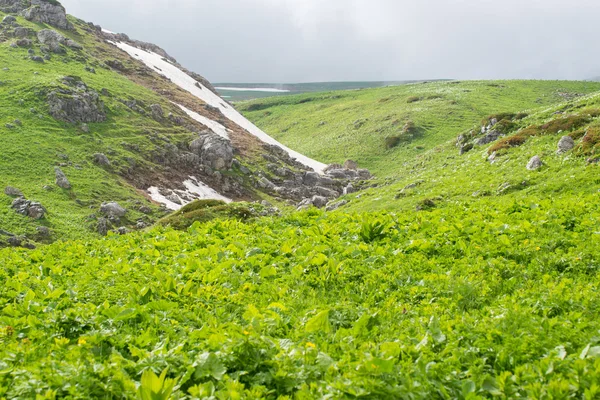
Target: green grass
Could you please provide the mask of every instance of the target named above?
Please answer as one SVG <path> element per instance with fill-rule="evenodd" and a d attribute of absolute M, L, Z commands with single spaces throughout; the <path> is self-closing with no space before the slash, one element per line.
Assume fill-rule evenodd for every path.
<path fill-rule="evenodd" d="M 600 90 L 600 84 L 589 82 L 544 81 L 500 81 L 496 82 L 472 81 L 417 84 L 349 92 L 334 92 L 270 98 L 241 103 L 237 106 L 247 117 L 269 134 L 295 150 L 326 163 L 339 163 L 349 158 L 358 161 L 361 166 L 369 169 L 382 178 L 404 174 L 405 163 L 434 148 L 455 138 L 458 133 L 470 128 L 486 116 L 495 113 L 534 110 L 564 102 L 564 93 L 586 94 Z M 385 138 L 400 134 L 405 123 L 410 120 L 426 132 L 417 139 L 391 149 L 386 148 Z M 408 102 L 411 98 L 423 99 L 418 101 Z"/>

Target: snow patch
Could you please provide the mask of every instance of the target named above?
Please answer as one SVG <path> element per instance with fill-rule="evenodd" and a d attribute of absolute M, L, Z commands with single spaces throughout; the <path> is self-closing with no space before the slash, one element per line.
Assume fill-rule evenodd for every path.
<path fill-rule="evenodd" d="M 116 33 L 103 28 L 102 27 L 102 32 L 110 34 L 116 34 Z"/>
<path fill-rule="evenodd" d="M 161 56 L 153 52 L 143 50 L 122 42 L 109 42 L 126 52 L 132 57 L 141 61 L 147 66 L 155 70 L 160 74 L 168 78 L 174 83 L 183 89 L 189 92 L 207 104 L 217 108 L 229 119 L 250 133 L 266 143 L 280 147 L 288 153 L 291 157 L 296 159 L 301 163 L 317 171 L 322 173 L 326 165 L 303 155 L 286 147 L 268 135 L 253 124 L 244 117 L 232 107 L 226 104 L 223 99 L 187 74 L 176 66 L 167 61 Z"/>
<path fill-rule="evenodd" d="M 157 187 L 151 187 L 147 189 L 150 196 L 154 201 L 164 205 L 167 208 L 174 211 L 181 209 L 184 205 L 188 204 L 192 201 L 186 199 L 191 198 L 195 200 L 221 200 L 227 203 L 233 202 L 232 200 L 220 194 L 193 176 L 190 176 L 188 180 L 184 181 L 183 183 L 186 188 L 186 192 L 180 191 L 173 191 L 173 195 L 177 196 L 181 201 L 182 204 L 178 204 L 168 199 L 160 193 L 160 189 Z"/>
<path fill-rule="evenodd" d="M 179 104 L 173 103 L 183 110 L 188 116 L 202 124 L 210 129 L 215 133 L 220 136 L 226 139 L 229 139 L 228 131 L 229 131 L 226 127 L 219 123 L 203 116 Z"/>

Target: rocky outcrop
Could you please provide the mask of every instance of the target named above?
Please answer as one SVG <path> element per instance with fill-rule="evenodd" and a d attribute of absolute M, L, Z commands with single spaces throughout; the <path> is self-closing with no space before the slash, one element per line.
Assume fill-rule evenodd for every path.
<path fill-rule="evenodd" d="M 105 154 L 101 153 L 97 153 L 93 155 L 94 164 L 95 163 L 101 166 L 110 166 L 111 164 L 110 160 L 108 158 Z"/>
<path fill-rule="evenodd" d="M 201 164 L 217 170 L 230 169 L 233 161 L 233 147 L 230 141 L 219 136 L 209 131 L 205 131 L 201 136 L 190 143 L 190 148 L 191 152 L 199 157 Z"/>
<path fill-rule="evenodd" d="M 19 197 L 12 202 L 12 207 L 17 213 L 31 218 L 37 220 L 44 218 L 44 217 L 47 212 L 45 208 L 39 202 L 35 202 L 28 200 L 23 197 Z"/>
<path fill-rule="evenodd" d="M 49 105 L 50 113 L 55 119 L 71 123 L 103 122 L 106 118 L 104 108 L 104 104 L 101 100 L 97 92 L 87 87 L 82 81 L 72 77 L 65 77 L 63 82 L 71 87 L 70 89 L 61 88 L 53 91 L 48 94 L 47 99 Z"/>
<path fill-rule="evenodd" d="M 72 48 L 81 49 L 82 47 L 80 44 L 70 39 L 65 38 L 62 34 L 54 30 L 49 29 L 45 29 L 38 32 L 37 35 L 39 42 L 48 47 L 51 52 L 60 54 L 61 53 L 66 53 L 62 45 Z"/>
<path fill-rule="evenodd" d="M 116 202 L 109 202 L 107 203 L 103 203 L 100 208 L 100 212 L 110 218 L 121 218 L 125 216 L 128 211 Z"/>
<path fill-rule="evenodd" d="M 40 0 L 31 0 L 30 7 L 22 11 L 21 14 L 27 19 L 34 22 L 44 23 L 61 29 L 72 30 L 73 26 L 67 19 L 65 8 L 56 1 Z"/>

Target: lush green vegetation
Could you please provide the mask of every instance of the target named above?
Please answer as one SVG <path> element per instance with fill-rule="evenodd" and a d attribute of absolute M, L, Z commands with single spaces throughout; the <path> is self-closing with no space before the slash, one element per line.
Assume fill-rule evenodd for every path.
<path fill-rule="evenodd" d="M 0 103 L 3 155 L 0 164 L 1 186 L 14 185 L 49 208 L 46 220 L 33 222 L 10 211 L 11 197 L 0 195 L 0 228 L 33 234 L 38 224 L 50 227 L 65 240 L 33 250 L 0 249 L 0 398 L 279 399 L 349 398 L 378 399 L 398 398 L 427 399 L 531 398 L 535 399 L 600 398 L 600 260 L 598 154 L 600 150 L 600 84 L 587 82 L 440 82 L 347 92 L 315 93 L 266 99 L 240 104 L 240 109 L 266 131 L 293 148 L 325 162 L 341 162 L 350 157 L 379 176 L 368 189 L 342 198 L 350 203 L 335 212 L 307 211 L 260 218 L 271 211 L 255 204 L 197 201 L 160 220 L 156 227 L 127 235 L 94 240 L 90 225 L 101 201 L 118 200 L 130 209 L 132 223 L 145 199 L 127 180 L 129 168 L 153 169 L 154 140 L 177 145 L 190 140 L 189 132 L 131 111 L 122 101 L 135 99 L 143 110 L 153 103 L 176 112 L 166 99 L 136 83 L 141 75 L 127 78 L 107 68 L 104 62 L 120 54 L 85 31 L 87 25 L 72 19 L 78 30 L 67 35 L 83 44 L 85 50 L 71 50 L 40 65 L 29 60 L 27 50 L 0 44 Z M 101 92 L 107 107 L 107 122 L 88 125 L 91 132 L 50 118 L 45 99 L 49 90 L 64 88 L 62 76 L 81 76 L 89 87 Z M 504 137 L 460 154 L 457 144 L 478 139 L 494 119 L 494 129 Z M 53 186 L 53 166 L 61 163 L 74 188 L 66 191 Z M 575 140 L 574 150 L 557 154 L 557 141 L 567 134 Z M 96 151 L 110 155 L 112 165 L 100 167 L 91 158 Z M 541 156 L 544 166 L 533 172 L 524 167 L 533 155 Z M 134 71 L 136 67 L 124 60 L 124 69 Z M 24 27 L 41 28 L 19 18 Z"/>
<path fill-rule="evenodd" d="M 93 242 L 59 243 L 28 252 L 0 251 L 0 301 L 3 305 L 0 321 L 0 397 L 95 398 L 135 397 L 139 381 L 146 392 L 155 380 L 156 392 L 174 385 L 173 398 L 368 398 L 597 398 L 600 393 L 599 244 L 597 225 L 600 204 L 597 193 L 566 200 L 541 200 L 534 202 L 458 203 L 452 208 L 408 214 L 371 213 L 363 215 L 329 214 L 313 211 L 248 224 L 229 219 L 195 224 L 186 232 L 161 229 Z"/>

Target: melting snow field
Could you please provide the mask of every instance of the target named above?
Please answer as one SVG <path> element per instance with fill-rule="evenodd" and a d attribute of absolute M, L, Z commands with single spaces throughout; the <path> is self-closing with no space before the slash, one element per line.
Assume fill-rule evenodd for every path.
<path fill-rule="evenodd" d="M 265 133 L 249 121 L 217 95 L 158 54 L 139 49 L 128 44 L 120 42 L 109 42 L 128 53 L 132 57 L 139 60 L 158 73 L 168 78 L 174 83 L 211 106 L 216 107 L 229 119 L 244 129 L 264 142 L 270 144 L 277 146 L 283 149 L 293 158 L 318 172 L 323 172 L 326 165 L 303 155 L 286 147 Z"/>
<path fill-rule="evenodd" d="M 212 130 L 213 132 L 226 139 L 229 139 L 228 130 L 226 127 L 219 123 L 203 116 L 177 103 L 173 103 L 182 109 L 188 116 L 204 125 Z"/>
<path fill-rule="evenodd" d="M 281 93 L 288 93 L 291 91 L 289 90 L 282 89 L 268 88 L 252 88 L 230 87 L 216 87 L 217 90 L 232 91 L 238 91 L 242 92 L 246 91 L 253 92 L 260 92 Z"/>
<path fill-rule="evenodd" d="M 193 198 L 197 200 L 202 199 L 222 200 L 228 203 L 232 202 L 232 200 L 226 197 L 221 195 L 213 189 L 203 183 L 196 178 L 192 176 L 187 180 L 183 182 L 183 183 L 187 190 L 185 192 L 181 191 L 173 191 L 174 195 L 180 198 L 182 204 L 178 204 L 162 195 L 157 187 L 149 187 L 147 190 L 152 200 L 164 205 L 170 210 L 177 211 L 190 202 L 184 199 L 184 197 Z"/>

